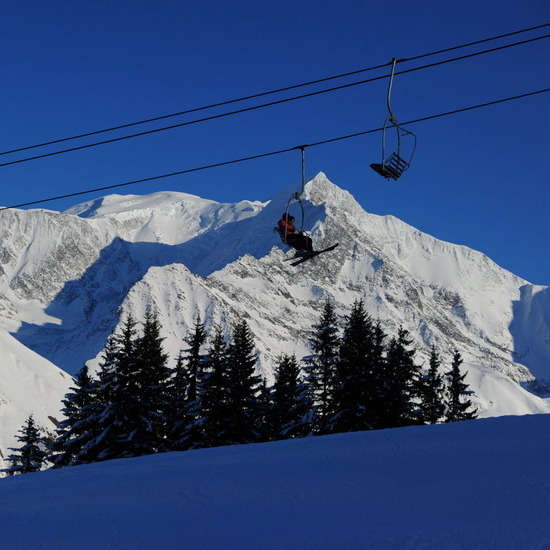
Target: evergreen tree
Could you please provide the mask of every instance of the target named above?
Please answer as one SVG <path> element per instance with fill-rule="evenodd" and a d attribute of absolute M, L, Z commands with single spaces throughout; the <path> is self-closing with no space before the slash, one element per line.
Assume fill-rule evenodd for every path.
<path fill-rule="evenodd" d="M 211 342 L 205 358 L 205 363 L 198 380 L 198 394 L 200 406 L 200 417 L 198 422 L 202 436 L 202 447 L 213 447 L 225 445 L 227 441 L 226 413 L 228 406 L 228 380 L 229 376 L 228 365 L 228 350 L 223 331 L 220 326 L 215 326 Z"/>
<path fill-rule="evenodd" d="M 259 441 L 261 437 L 261 416 L 258 402 L 261 380 L 255 373 L 255 368 L 257 360 L 253 336 L 247 323 L 243 320 L 235 326 L 233 332 L 227 355 L 228 376 L 226 422 L 227 429 L 226 433 L 227 439 L 226 444 L 239 444 Z"/>
<path fill-rule="evenodd" d="M 265 379 L 261 379 L 257 400 L 257 420 L 256 425 L 258 429 L 258 442 L 263 442 L 275 440 L 272 412 L 273 408 L 273 388 L 267 386 L 267 383 Z"/>
<path fill-rule="evenodd" d="M 300 367 L 295 356 L 284 354 L 279 358 L 275 373 L 275 381 L 272 391 L 272 403 L 269 417 L 271 430 L 270 429 L 271 438 L 276 440 L 300 437 L 305 437 L 311 433 L 311 401 L 307 385 L 303 381 Z"/>
<path fill-rule="evenodd" d="M 21 447 L 17 448 L 10 448 L 14 453 L 8 456 L 7 460 L 11 463 L 10 467 L 2 471 L 10 475 L 29 473 L 41 470 L 46 461 L 48 455 L 38 427 L 35 422 L 32 413 L 28 418 L 16 437 L 18 441 L 22 443 Z"/>
<path fill-rule="evenodd" d="M 113 412 L 111 408 L 118 383 L 118 375 L 116 369 L 119 351 L 118 336 L 112 336 L 108 339 L 99 368 L 97 379 L 92 379 L 92 398 L 89 403 L 83 405 L 81 413 L 82 433 L 80 449 L 76 451 L 70 463 L 73 465 L 100 461 L 105 446 L 108 445 L 114 429 L 114 425 L 104 421 L 106 417 L 114 418 Z"/>
<path fill-rule="evenodd" d="M 397 338 L 393 338 L 388 347 L 386 357 L 384 396 L 386 403 L 386 408 L 384 416 L 381 420 L 381 428 L 406 426 L 415 423 L 415 400 L 417 396 L 418 380 L 420 375 L 419 368 L 414 362 L 414 350 L 408 349 L 411 343 L 408 331 L 400 327 Z"/>
<path fill-rule="evenodd" d="M 105 410 L 100 419 L 101 424 L 105 429 L 105 437 L 102 442 L 104 447 L 98 458 L 102 460 L 139 456 L 143 450 L 140 439 L 143 432 L 138 423 L 143 417 L 145 411 L 140 402 L 139 390 L 137 374 L 139 369 L 136 350 L 137 346 L 137 337 L 136 322 L 130 314 L 126 320 L 120 336 L 116 337 L 118 348 L 114 358 L 114 366 L 103 380 L 101 391 L 107 398 Z M 138 440 L 134 439 L 134 435 L 138 435 Z M 136 451 L 136 442 L 140 448 Z"/>
<path fill-rule="evenodd" d="M 176 365 L 168 382 L 167 389 L 167 397 L 169 404 L 166 420 L 167 424 L 167 446 L 170 451 L 182 450 L 182 440 L 185 436 L 185 428 L 187 427 L 184 410 L 185 409 L 189 385 L 187 365 L 186 366 L 183 350 L 180 350 Z"/>
<path fill-rule="evenodd" d="M 54 445 L 58 452 L 54 462 L 56 466 L 86 463 L 110 459 L 139 456 L 163 450 L 165 433 L 164 426 L 166 382 L 170 372 L 165 363 L 168 356 L 163 353 L 158 320 L 151 312 L 147 312 L 142 337 L 138 339 L 135 320 L 130 314 L 124 322 L 121 334 L 109 338 L 100 367 L 97 380 L 92 380 L 83 372 L 78 381 L 78 388 L 66 401 L 67 420 L 61 425 L 59 436 Z"/>
<path fill-rule="evenodd" d="M 96 398 L 95 393 L 96 389 L 95 384 L 88 372 L 88 368 L 84 366 L 77 375 L 75 381 L 75 386 L 71 388 L 72 392 L 66 394 L 63 403 L 64 407 L 62 410 L 64 418 L 57 427 L 56 432 L 57 436 L 52 445 L 52 455 L 50 460 L 55 467 L 61 467 L 81 462 L 78 459 L 85 444 L 93 432 L 90 428 L 89 422 L 90 406 L 94 403 Z"/>
<path fill-rule="evenodd" d="M 135 389 L 138 402 L 133 419 L 133 429 L 130 438 L 136 456 L 162 451 L 166 449 L 166 416 L 168 407 L 167 392 L 167 385 L 171 372 L 166 363 L 169 356 L 164 353 L 162 346 L 163 339 L 160 335 L 160 324 L 156 315 L 151 310 L 147 310 L 143 330 L 143 336 L 135 342 L 135 371 L 130 371 L 128 375 L 136 377 Z"/>
<path fill-rule="evenodd" d="M 200 405 L 198 387 L 205 361 L 202 349 L 207 337 L 206 329 L 199 316 L 197 316 L 192 334 L 187 337 L 185 341 L 189 346 L 187 350 L 187 355 L 180 354 L 171 384 L 171 406 L 169 438 L 171 443 L 171 450 L 184 450 L 200 447 L 204 444 L 199 421 L 200 417 Z"/>
<path fill-rule="evenodd" d="M 100 367 L 97 391 L 97 400 L 93 409 L 91 420 L 95 426 L 97 435 L 83 447 L 82 458 L 89 462 L 138 456 L 150 450 L 144 441 L 143 434 L 153 429 L 147 414 L 148 406 L 140 403 L 140 387 L 138 379 L 138 362 L 136 332 L 136 323 L 130 314 L 123 325 L 122 333 L 111 338 L 104 354 L 104 359 Z"/>
<path fill-rule="evenodd" d="M 471 400 L 467 398 L 475 392 L 467 389 L 469 385 L 464 382 L 467 373 L 462 375 L 460 371 L 460 367 L 463 361 L 460 353 L 456 349 L 453 358 L 451 371 L 446 374 L 449 382 L 448 393 L 448 405 L 446 415 L 446 421 L 451 422 L 474 419 L 477 418 L 477 410 L 473 409 Z"/>
<path fill-rule="evenodd" d="M 315 331 L 310 342 L 314 354 L 306 359 L 309 363 L 305 368 L 307 375 L 307 382 L 310 388 L 313 405 L 312 409 L 313 415 L 313 433 L 318 434 L 330 433 L 330 421 L 334 414 L 334 392 L 336 380 L 335 373 L 338 357 L 339 340 L 337 322 L 333 304 L 327 299 L 319 323 L 314 326 Z"/>
<path fill-rule="evenodd" d="M 440 357 L 434 346 L 432 346 L 430 355 L 429 370 L 419 379 L 419 392 L 420 402 L 419 407 L 418 422 L 424 424 L 435 424 L 441 421 L 445 413 L 445 387 L 443 377 L 439 372 L 439 368 L 441 363 Z"/>
<path fill-rule="evenodd" d="M 362 430 L 371 428 L 372 417 L 370 392 L 375 391 L 374 385 L 375 333 L 372 321 L 365 311 L 363 301 L 359 300 L 354 303 L 342 336 L 336 372 L 335 396 L 334 405 L 335 414 L 331 421 L 331 431 L 342 432 Z"/>
<path fill-rule="evenodd" d="M 387 362 L 385 356 L 385 342 L 386 336 L 379 321 L 373 327 L 369 361 L 370 363 L 367 393 L 366 410 L 366 416 L 365 421 L 367 426 L 371 429 L 377 429 L 383 426 L 386 413 L 386 397 L 387 385 L 386 381 L 387 371 Z"/>
<path fill-rule="evenodd" d="M 205 359 L 202 353 L 202 348 L 207 338 L 207 333 L 204 325 L 201 320 L 199 314 L 195 320 L 194 331 L 186 340 L 186 342 L 189 346 L 187 357 L 187 363 L 189 375 L 189 387 L 188 396 L 191 400 L 196 401 L 198 393 L 197 390 L 197 382 L 200 373 L 204 365 Z"/>

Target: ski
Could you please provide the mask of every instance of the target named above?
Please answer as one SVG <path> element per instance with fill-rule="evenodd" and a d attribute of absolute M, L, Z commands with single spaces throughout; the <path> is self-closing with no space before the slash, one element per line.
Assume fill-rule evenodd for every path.
<path fill-rule="evenodd" d="M 297 259 L 292 257 L 293 262 L 289 265 L 296 266 L 319 255 L 330 251 L 335 249 L 340 243 L 336 243 L 331 246 L 321 250 L 308 252 L 302 255 Z"/>
<path fill-rule="evenodd" d="M 302 252 L 304 253 L 297 253 L 293 256 L 286 258 L 283 259 L 284 262 L 289 262 L 301 259 L 308 255 L 310 253 L 306 252 Z"/>

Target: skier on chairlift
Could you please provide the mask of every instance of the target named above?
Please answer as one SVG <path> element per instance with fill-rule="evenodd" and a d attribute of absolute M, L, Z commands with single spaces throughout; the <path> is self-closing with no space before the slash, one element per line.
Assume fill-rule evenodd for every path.
<path fill-rule="evenodd" d="M 296 229 L 295 222 L 295 218 L 291 215 L 285 212 L 282 216 L 278 223 L 278 227 L 277 228 L 283 242 L 295 249 L 300 253 L 307 253 L 313 251 L 313 245 L 311 237 L 304 233 Z"/>
<path fill-rule="evenodd" d="M 301 198 L 304 193 L 305 185 L 305 146 L 300 146 L 302 162 L 302 182 L 300 191 L 293 193 L 288 202 L 286 211 L 283 213 L 275 229 L 278 232 L 283 243 L 295 249 L 296 256 L 285 259 L 285 261 L 291 261 L 290 265 L 295 267 L 321 254 L 335 249 L 338 245 L 338 242 L 321 250 L 313 250 L 313 242 L 310 236 L 302 231 L 304 223 L 304 208 Z M 299 231 L 296 227 L 295 218 L 289 212 L 290 205 L 293 201 L 297 201 L 301 208 L 301 227 Z"/>

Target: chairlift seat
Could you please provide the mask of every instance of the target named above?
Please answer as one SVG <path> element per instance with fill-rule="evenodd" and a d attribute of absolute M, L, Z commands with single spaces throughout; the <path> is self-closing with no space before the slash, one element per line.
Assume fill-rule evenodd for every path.
<path fill-rule="evenodd" d="M 404 159 L 394 152 L 390 156 L 384 164 L 375 163 L 370 165 L 370 167 L 386 179 L 391 179 L 396 180 L 408 169 L 409 165 Z"/>

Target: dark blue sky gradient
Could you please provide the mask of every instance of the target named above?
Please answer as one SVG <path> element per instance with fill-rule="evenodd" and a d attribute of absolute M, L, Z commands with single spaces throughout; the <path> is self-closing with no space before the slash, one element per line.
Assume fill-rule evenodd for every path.
<path fill-rule="evenodd" d="M 392 57 L 405 58 L 550 22 L 550 6 L 546 0 L 468 0 L 453 4 L 439 0 L 379 2 L 345 0 L 337 1 L 221 2 L 161 1 L 9 1 L 4 5 L 0 25 L 2 64 L 0 151 L 105 128 L 389 62 Z M 414 164 L 398 183 L 387 183 L 368 167 L 380 158 L 380 133 L 307 149 L 307 178 L 322 170 L 336 184 L 350 191 L 370 213 L 394 215 L 436 237 L 479 250 L 504 267 L 536 284 L 550 284 L 550 260 L 548 250 L 550 189 L 548 170 L 550 93 L 409 126 L 419 138 Z M 11 205 L 287 148 L 380 127 L 386 116 L 386 79 L 369 84 L 230 117 L 112 144 L 0 168 L 2 205 Z M 396 77 L 392 101 L 398 121 L 405 121 L 550 87 L 547 66 L 550 44 L 547 40 Z M 301 178 L 299 152 L 123 188 L 111 192 L 143 194 L 163 190 L 183 191 L 219 201 L 264 200 Z M 51 147 L 1 156 L 0 163 L 169 124 L 319 89 L 315 87 Z M 400 66 L 405 69 L 549 33 L 548 29 Z M 106 192 L 43 204 L 58 211 Z M 384 75 L 386 69 L 356 77 L 360 79 Z"/>

